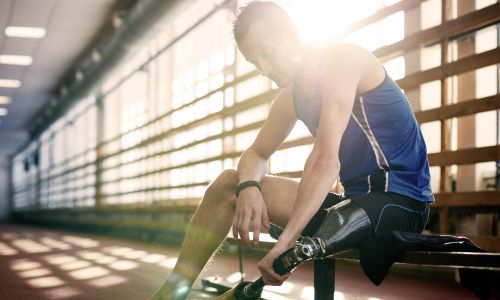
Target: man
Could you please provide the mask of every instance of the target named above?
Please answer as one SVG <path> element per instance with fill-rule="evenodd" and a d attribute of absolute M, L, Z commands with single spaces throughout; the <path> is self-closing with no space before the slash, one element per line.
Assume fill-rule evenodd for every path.
<path fill-rule="evenodd" d="M 322 47 L 314 47 L 301 42 L 296 29 L 288 14 L 279 6 L 271 2 L 252 2 L 241 9 L 233 28 L 236 42 L 244 57 L 282 89 L 272 105 L 268 118 L 251 147 L 241 155 L 237 170 L 226 170 L 209 186 L 187 232 L 176 267 L 153 299 L 183 299 L 199 273 L 223 240 L 231 227 L 233 235 L 248 244 L 257 244 L 260 232 L 269 228 L 269 221 L 285 228 L 273 249 L 257 264 L 266 284 L 280 285 L 290 274 L 279 276 L 273 271 L 272 262 L 295 242 L 300 235 L 314 235 L 325 217 L 327 208 L 338 212 L 339 224 L 345 227 L 335 230 L 343 233 L 338 242 L 349 247 L 358 246 L 360 242 L 350 232 L 361 228 L 355 224 L 368 221 L 367 234 L 392 230 L 420 232 L 424 229 L 429 210 L 428 203 L 433 201 L 425 143 L 409 104 L 399 88 L 388 76 L 379 61 L 369 52 L 355 45 L 339 43 Z M 300 183 L 289 179 L 265 175 L 267 161 L 289 134 L 298 119 L 304 122 L 315 137 L 314 146 L 306 162 Z M 329 193 L 339 175 L 345 190 L 342 196 Z M 253 232 L 253 241 L 249 237 L 249 232 Z"/>

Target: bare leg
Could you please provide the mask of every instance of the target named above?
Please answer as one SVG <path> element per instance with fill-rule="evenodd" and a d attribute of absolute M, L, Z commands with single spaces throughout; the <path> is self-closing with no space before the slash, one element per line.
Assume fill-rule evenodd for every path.
<path fill-rule="evenodd" d="M 236 200 L 234 189 L 239 180 L 235 170 L 226 170 L 209 186 L 187 230 L 177 263 L 167 280 L 150 300 L 172 300 L 185 299 L 192 285 L 210 258 L 224 240 L 230 229 L 234 216 Z M 291 212 L 291 208 L 295 198 L 297 187 L 297 182 L 283 178 L 266 176 L 262 181 L 263 197 L 266 203 L 270 220 L 284 227 Z M 216 221 L 213 216 L 217 216 Z"/>

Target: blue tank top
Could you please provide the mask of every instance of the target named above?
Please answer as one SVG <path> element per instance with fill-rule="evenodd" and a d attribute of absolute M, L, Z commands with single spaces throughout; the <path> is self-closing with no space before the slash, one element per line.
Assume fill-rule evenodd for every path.
<path fill-rule="evenodd" d="M 346 197 L 368 193 L 374 190 L 379 190 L 398 193 L 420 201 L 429 202 L 434 202 L 430 181 L 429 166 L 425 142 L 409 102 L 398 86 L 386 73 L 383 82 L 373 89 L 361 94 L 356 94 L 352 112 L 348 124 L 341 140 L 339 152 L 340 167 L 340 180 L 344 188 Z M 308 128 L 314 137 L 318 127 L 322 103 L 322 96 L 317 83 L 315 95 L 309 100 L 298 86 L 294 84 L 293 98 L 296 115 Z"/>

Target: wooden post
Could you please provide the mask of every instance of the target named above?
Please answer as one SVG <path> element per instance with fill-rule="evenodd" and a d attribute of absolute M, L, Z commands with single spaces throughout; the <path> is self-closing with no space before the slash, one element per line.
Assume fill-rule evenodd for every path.
<path fill-rule="evenodd" d="M 441 120 L 441 151 L 446 151 L 451 149 L 450 144 L 450 120 Z M 440 166 L 440 192 L 449 192 L 450 190 L 449 166 Z M 448 78 L 444 77 L 441 80 L 441 107 L 447 106 L 449 103 L 449 95 L 448 91 L 449 87 L 449 82 Z M 448 48 L 449 46 L 447 37 L 441 41 L 441 65 L 448 63 Z M 450 12 L 451 8 L 448 0 L 442 0 L 442 11 L 441 20 L 443 24 L 448 21 L 450 17 Z"/>
<path fill-rule="evenodd" d="M 476 119 L 475 115 L 469 115 L 457 119 L 457 149 L 472 148 L 476 147 L 475 139 Z M 457 90 L 456 101 L 459 102 L 470 99 L 476 98 L 476 76 L 474 71 L 457 75 Z M 456 191 L 472 191 L 476 189 L 476 169 L 474 164 L 460 165 L 457 168 L 456 187 Z M 475 41 L 474 32 L 463 36 L 457 39 L 456 54 L 456 59 L 461 59 L 475 54 Z M 456 232 L 460 234 L 471 235 L 477 235 L 477 226 L 470 226 L 470 222 L 475 223 L 475 214 L 462 214 L 455 222 Z M 475 10 L 475 1 L 457 1 L 457 13 L 459 17 L 470 13 Z"/>
<path fill-rule="evenodd" d="M 441 120 L 441 151 L 446 151 L 451 149 L 450 144 L 451 137 L 450 136 L 450 120 Z M 440 166 L 440 185 L 439 192 L 449 192 L 451 188 L 449 174 L 450 166 Z M 449 99 L 448 88 L 449 82 L 448 78 L 444 77 L 440 79 L 441 87 L 441 108 L 449 104 Z M 443 234 L 448 232 L 448 208 L 444 208 L 439 210 L 439 232 Z M 450 17 L 450 12 L 451 8 L 448 0 L 442 0 L 441 11 L 441 22 L 442 24 L 448 21 Z M 448 63 L 448 39 L 444 38 L 441 42 L 441 65 Z"/>

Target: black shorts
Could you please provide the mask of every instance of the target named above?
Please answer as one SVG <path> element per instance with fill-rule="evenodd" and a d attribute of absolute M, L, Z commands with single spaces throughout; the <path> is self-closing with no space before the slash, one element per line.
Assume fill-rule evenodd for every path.
<path fill-rule="evenodd" d="M 424 229 L 428 219 L 430 207 L 428 203 L 416 200 L 397 193 L 377 191 L 373 191 L 367 194 L 358 195 L 347 198 L 344 198 L 340 195 L 333 193 L 329 193 L 325 199 L 321 207 L 313 217 L 301 234 L 305 236 L 310 236 L 314 235 L 321 225 L 327 213 L 326 209 L 344 200 L 349 199 L 364 209 L 370 219 L 375 234 L 393 230 L 417 233 L 421 233 Z"/>

